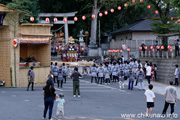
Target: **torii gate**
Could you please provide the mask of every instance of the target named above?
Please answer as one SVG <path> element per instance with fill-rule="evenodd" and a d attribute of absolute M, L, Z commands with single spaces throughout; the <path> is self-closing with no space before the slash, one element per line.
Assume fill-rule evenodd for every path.
<path fill-rule="evenodd" d="M 74 20 L 68 20 L 66 21 L 68 22 L 64 22 L 63 19 L 61 20 L 56 21 L 58 22 L 54 22 L 54 18 L 62 17 L 63 18 L 66 17 L 68 19 L 68 17 L 74 17 L 77 12 L 72 12 L 70 13 L 41 13 L 39 14 L 37 19 L 38 21 L 38 23 L 47 24 L 51 24 L 49 23 L 53 24 L 51 23 L 56 24 L 64 24 L 65 36 L 66 44 L 68 41 L 69 34 L 68 29 L 68 24 L 74 24 L 75 23 Z M 46 17 L 50 18 L 50 20 L 51 21 L 47 22 L 43 19 L 41 18 L 43 18 Z"/>

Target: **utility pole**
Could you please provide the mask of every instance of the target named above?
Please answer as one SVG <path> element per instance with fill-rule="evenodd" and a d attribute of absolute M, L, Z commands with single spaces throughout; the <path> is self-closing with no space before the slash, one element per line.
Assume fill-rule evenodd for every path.
<path fill-rule="evenodd" d="M 100 19 L 99 21 L 99 49 L 101 46 L 101 38 L 100 25 Z"/>

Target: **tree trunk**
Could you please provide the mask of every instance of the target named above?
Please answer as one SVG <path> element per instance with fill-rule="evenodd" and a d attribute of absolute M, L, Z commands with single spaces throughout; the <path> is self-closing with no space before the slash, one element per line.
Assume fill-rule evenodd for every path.
<path fill-rule="evenodd" d="M 168 47 L 168 37 L 162 37 L 162 45 L 164 46 L 164 50 L 167 51 L 168 50 L 167 45 Z"/>
<path fill-rule="evenodd" d="M 92 9 L 92 14 L 96 15 L 95 16 L 95 17 L 96 18 L 92 19 L 91 24 L 91 31 L 90 44 L 96 44 L 96 40 L 97 26 L 97 18 L 99 17 L 97 17 L 99 10 L 98 5 L 97 4 L 98 0 L 94 0 L 94 5 Z"/>

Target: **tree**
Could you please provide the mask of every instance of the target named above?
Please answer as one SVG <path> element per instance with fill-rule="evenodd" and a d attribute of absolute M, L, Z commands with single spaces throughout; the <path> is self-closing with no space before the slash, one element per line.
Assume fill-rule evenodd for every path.
<path fill-rule="evenodd" d="M 22 20 L 21 21 L 21 22 L 26 23 L 30 22 L 29 18 L 32 16 L 37 17 L 38 13 L 39 13 L 38 0 L 12 0 L 12 2 L 8 3 L 7 6 L 11 8 L 16 9 L 18 12 L 19 10 L 20 16 L 19 15 L 20 19 L 24 19 Z M 36 21 L 37 20 L 33 21 L 36 22 Z"/>

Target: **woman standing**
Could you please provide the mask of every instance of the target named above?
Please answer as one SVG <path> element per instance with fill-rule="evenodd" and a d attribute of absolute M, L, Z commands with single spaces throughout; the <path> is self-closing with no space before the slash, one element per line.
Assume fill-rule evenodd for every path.
<path fill-rule="evenodd" d="M 46 117 L 47 110 L 49 109 L 49 116 L 48 120 L 52 120 L 52 114 L 54 102 L 54 97 L 56 96 L 56 92 L 54 86 L 53 88 L 53 83 L 51 79 L 48 79 L 46 85 L 43 89 L 44 97 L 44 108 L 45 106 L 44 110 L 43 119 L 47 118 Z"/>

